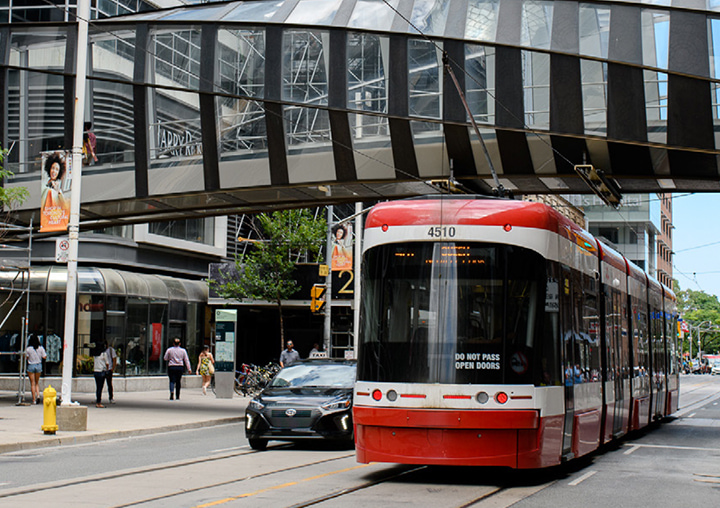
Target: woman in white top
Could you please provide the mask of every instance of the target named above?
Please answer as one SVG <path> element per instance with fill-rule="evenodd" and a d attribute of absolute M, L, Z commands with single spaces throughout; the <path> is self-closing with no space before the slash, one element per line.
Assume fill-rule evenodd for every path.
<path fill-rule="evenodd" d="M 45 349 L 40 344 L 38 336 L 34 334 L 29 337 L 28 346 L 26 350 L 27 366 L 27 371 L 31 384 L 32 399 L 34 404 L 40 403 L 39 386 L 39 381 L 42 370 L 42 362 L 47 356 Z"/>

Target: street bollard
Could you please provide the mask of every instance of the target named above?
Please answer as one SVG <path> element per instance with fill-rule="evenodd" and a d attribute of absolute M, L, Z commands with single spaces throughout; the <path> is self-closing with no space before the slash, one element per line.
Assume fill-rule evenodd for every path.
<path fill-rule="evenodd" d="M 56 398 L 57 394 L 56 390 L 50 385 L 43 391 L 43 424 L 41 427 L 45 434 L 54 434 L 58 430 L 58 426 L 56 422 Z"/>

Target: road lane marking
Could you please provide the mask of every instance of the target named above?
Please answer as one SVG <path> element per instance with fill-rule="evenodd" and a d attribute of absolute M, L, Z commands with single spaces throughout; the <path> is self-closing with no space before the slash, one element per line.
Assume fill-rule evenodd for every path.
<path fill-rule="evenodd" d="M 248 449 L 250 445 L 245 445 L 243 446 L 242 446 L 227 448 L 211 450 L 209 453 L 218 453 L 230 451 L 234 451 L 244 449 Z"/>
<path fill-rule="evenodd" d="M 639 444 L 627 444 L 624 446 L 630 446 L 640 448 L 650 448 L 669 449 L 684 450 L 697 451 L 701 451 L 720 452 L 720 448 L 696 447 L 681 446 L 663 445 Z"/>
<path fill-rule="evenodd" d="M 570 486 L 575 486 L 594 475 L 598 472 L 596 471 L 589 471 L 589 472 L 580 477 L 573 481 L 568 484 Z"/>
<path fill-rule="evenodd" d="M 691 414 L 687 416 L 687 418 L 691 418 L 695 416 L 697 414 L 695 413 L 691 413 Z"/>
<path fill-rule="evenodd" d="M 639 446 L 635 445 L 634 445 L 628 450 L 624 452 L 624 455 L 629 455 L 636 451 L 638 448 L 639 450 Z"/>
<path fill-rule="evenodd" d="M 251 497 L 256 495 L 297 485 L 300 483 L 319 479 L 342 473 L 351 471 L 370 466 L 372 464 L 362 464 L 356 466 L 326 473 L 303 479 L 295 482 L 291 482 L 262 489 L 247 493 L 242 494 L 195 506 L 194 508 L 207 508 L 227 503 L 236 500 L 244 498 Z"/>

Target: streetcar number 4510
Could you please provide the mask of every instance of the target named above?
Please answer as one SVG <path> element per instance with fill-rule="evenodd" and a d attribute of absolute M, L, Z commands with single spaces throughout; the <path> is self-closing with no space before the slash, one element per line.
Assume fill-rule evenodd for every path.
<path fill-rule="evenodd" d="M 433 238 L 450 237 L 454 237 L 456 233 L 455 227 L 443 227 L 438 226 L 432 227 L 428 230 L 428 236 Z"/>

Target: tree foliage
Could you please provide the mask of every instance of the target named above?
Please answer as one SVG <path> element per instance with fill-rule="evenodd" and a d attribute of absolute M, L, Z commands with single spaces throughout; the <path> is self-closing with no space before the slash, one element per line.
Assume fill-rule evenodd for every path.
<path fill-rule="evenodd" d="M 702 330 L 718 328 L 718 332 L 712 331 L 702 331 L 692 330 L 693 338 L 693 347 L 695 348 L 697 344 L 698 334 L 700 338 L 701 349 L 706 352 L 717 352 L 720 348 L 720 302 L 717 296 L 713 295 L 709 295 L 703 291 L 685 290 L 681 290 L 679 283 L 675 280 L 674 287 L 676 288 L 678 300 L 678 310 L 681 318 L 692 326 L 697 326 L 703 323 Z"/>
<path fill-rule="evenodd" d="M 8 211 L 12 210 L 26 201 L 29 196 L 29 191 L 24 187 L 16 187 L 8 188 L 4 186 L 0 186 L 0 205 Z M 7 150 L 0 150 L 0 179 L 3 181 L 13 178 L 15 174 L 1 166 L 7 154 Z"/>
<path fill-rule="evenodd" d="M 257 217 L 260 225 L 258 229 L 263 238 L 253 242 L 253 247 L 247 255 L 236 257 L 237 278 L 221 283 L 210 280 L 210 284 L 217 293 L 224 298 L 237 301 L 244 299 L 259 300 L 273 302 L 278 306 L 281 342 L 284 343 L 284 330 L 282 308 L 282 301 L 291 297 L 300 287 L 294 276 L 295 265 L 300 261 L 320 262 L 320 251 L 325 242 L 327 231 L 326 220 L 321 217 L 316 218 L 310 209 L 277 211 L 270 214 L 261 214 Z"/>

